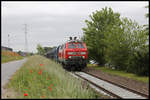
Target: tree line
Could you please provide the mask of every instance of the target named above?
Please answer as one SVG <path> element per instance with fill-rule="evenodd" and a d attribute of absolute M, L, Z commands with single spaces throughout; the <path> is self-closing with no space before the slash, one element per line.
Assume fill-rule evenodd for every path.
<path fill-rule="evenodd" d="M 55 48 L 55 46 L 51 47 L 42 47 L 41 44 L 37 44 L 36 50 L 37 48 L 37 54 L 42 55 L 44 56 L 46 53 L 50 51 L 54 48 Z"/>
<path fill-rule="evenodd" d="M 128 72 L 134 73 L 138 75 L 142 75 L 147 76 L 149 75 L 149 31 L 149 25 L 139 25 L 137 22 L 125 17 L 121 18 L 119 13 L 117 12 L 112 12 L 114 11 L 110 8 L 104 7 L 106 8 L 102 8 L 102 10 L 94 12 L 89 16 L 91 20 L 85 20 L 87 27 L 82 28 L 84 36 L 83 34 L 82 40 L 86 43 L 88 51 L 88 54 L 89 60 L 95 60 L 99 65 L 104 66 L 108 66 L 113 67 L 117 70 L 122 70 Z M 146 14 L 146 18 L 149 18 L 149 14 Z"/>

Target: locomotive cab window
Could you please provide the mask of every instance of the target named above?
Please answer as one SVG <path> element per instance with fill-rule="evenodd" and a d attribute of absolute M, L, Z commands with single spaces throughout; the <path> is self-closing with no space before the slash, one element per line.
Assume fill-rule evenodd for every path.
<path fill-rule="evenodd" d="M 78 43 L 77 46 L 78 44 L 78 48 L 84 48 L 83 43 Z"/>
<path fill-rule="evenodd" d="M 69 43 L 68 46 L 68 48 L 84 48 L 83 43 Z"/>
<path fill-rule="evenodd" d="M 74 43 L 69 43 L 68 46 L 68 48 L 76 48 L 76 47 Z"/>

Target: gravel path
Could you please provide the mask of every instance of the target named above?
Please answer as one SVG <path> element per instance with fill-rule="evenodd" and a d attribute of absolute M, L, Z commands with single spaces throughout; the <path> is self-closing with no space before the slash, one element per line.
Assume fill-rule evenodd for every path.
<path fill-rule="evenodd" d="M 105 72 L 102 72 L 102 71 L 91 68 L 85 68 L 84 71 L 94 75 L 101 78 L 112 82 L 118 84 L 122 86 L 124 86 L 137 91 L 148 95 L 149 93 L 149 84 L 148 84 L 138 81 L 123 77 L 115 75 L 111 75 Z"/>
<path fill-rule="evenodd" d="M 26 58 L 22 60 L 12 61 L 7 63 L 1 64 L 2 71 L 0 72 L 2 72 L 1 76 L 2 74 L 1 79 L 1 90 L 3 94 L 5 90 L 3 88 L 4 85 L 8 82 L 11 77 L 16 71 L 17 70 L 24 64 L 22 63 L 25 63 L 27 59 L 28 58 Z"/>

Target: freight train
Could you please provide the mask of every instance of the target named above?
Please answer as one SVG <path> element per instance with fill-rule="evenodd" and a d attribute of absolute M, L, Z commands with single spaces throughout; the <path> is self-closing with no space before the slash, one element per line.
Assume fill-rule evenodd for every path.
<path fill-rule="evenodd" d="M 57 62 L 62 64 L 65 69 L 72 70 L 79 70 L 79 71 L 83 69 L 87 66 L 87 57 L 88 59 L 87 53 L 87 49 L 86 45 L 83 41 L 75 39 L 77 38 L 75 36 L 73 40 L 71 36 L 70 39 L 70 40 L 63 44 L 58 46 L 59 47 L 54 48 L 50 51 L 45 54 L 46 57 L 54 60 Z"/>

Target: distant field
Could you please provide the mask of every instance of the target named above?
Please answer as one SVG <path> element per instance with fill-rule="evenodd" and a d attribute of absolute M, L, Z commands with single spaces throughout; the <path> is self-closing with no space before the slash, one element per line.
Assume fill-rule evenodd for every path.
<path fill-rule="evenodd" d="M 25 58 L 23 57 L 18 54 L 14 52 L 8 51 L 1 51 L 1 63 L 5 63 L 11 61 L 22 59 Z"/>
<path fill-rule="evenodd" d="M 63 69 L 61 65 L 54 62 L 44 57 L 37 55 L 29 57 L 28 61 L 21 67 L 21 69 L 16 72 L 11 79 L 9 83 L 6 87 L 9 88 L 13 88 L 19 94 L 16 98 L 58 98 L 88 98 L 86 99 L 95 98 L 102 98 L 102 95 L 97 94 L 93 89 L 83 87 L 83 82 L 73 77 Z M 106 98 L 104 95 L 103 98 Z"/>
<path fill-rule="evenodd" d="M 103 67 L 95 66 L 91 64 L 88 64 L 88 67 L 94 68 L 100 70 L 104 72 L 108 72 L 107 73 L 120 76 L 130 78 L 134 80 L 137 80 L 142 82 L 149 83 L 149 77 L 142 76 L 138 76 L 134 74 L 125 72 L 126 71 L 118 71 L 114 69 L 106 68 L 108 67 Z"/>

